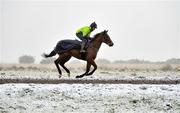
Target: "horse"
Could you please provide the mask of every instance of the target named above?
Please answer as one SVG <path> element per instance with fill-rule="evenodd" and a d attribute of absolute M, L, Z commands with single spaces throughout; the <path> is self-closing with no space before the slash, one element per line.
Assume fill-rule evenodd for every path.
<path fill-rule="evenodd" d="M 86 50 L 86 54 L 85 56 L 80 53 L 80 49 L 74 48 L 71 49 L 62 53 L 58 53 L 53 50 L 50 54 L 45 54 L 44 52 L 44 56 L 45 58 L 54 56 L 54 55 L 58 54 L 59 56 L 54 62 L 58 70 L 59 74 L 59 78 L 61 77 L 62 73 L 60 68 L 58 64 L 59 64 L 64 68 L 68 75 L 69 77 L 70 75 L 70 70 L 65 67 L 65 63 L 70 60 L 72 56 L 78 59 L 83 60 L 87 62 L 86 66 L 86 70 L 85 73 L 81 74 L 82 75 L 77 75 L 76 78 L 82 78 L 83 76 L 87 76 L 91 75 L 96 71 L 97 67 L 96 63 L 95 62 L 96 57 L 98 52 L 100 48 L 102 43 L 104 43 L 111 47 L 111 46 L 115 45 L 114 44 L 108 34 L 107 35 L 108 30 L 105 30 L 101 32 L 96 34 L 90 41 L 88 45 L 89 45 Z M 90 72 L 89 73 L 91 65 L 95 68 Z"/>

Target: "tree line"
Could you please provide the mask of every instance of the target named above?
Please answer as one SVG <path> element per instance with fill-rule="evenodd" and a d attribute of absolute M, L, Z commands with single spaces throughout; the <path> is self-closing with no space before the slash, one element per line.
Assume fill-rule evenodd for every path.
<path fill-rule="evenodd" d="M 180 64 L 180 59 L 176 58 L 173 58 L 169 59 L 165 61 L 154 62 L 150 61 L 141 60 L 137 59 L 123 60 L 117 60 L 112 62 L 106 59 L 97 59 L 96 62 L 102 64 L 108 64 L 112 63 L 116 64 L 129 63 L 133 63 L 137 64 L 140 63 L 138 64 L 145 63 L 161 63 L 176 64 Z M 31 64 L 35 63 L 35 57 L 34 57 L 30 55 L 23 55 L 18 58 L 20 59 L 18 59 L 20 64 Z M 52 57 L 51 58 L 47 58 L 47 59 L 44 58 L 38 63 L 43 64 L 50 64 L 55 62 L 53 61 L 57 58 Z"/>

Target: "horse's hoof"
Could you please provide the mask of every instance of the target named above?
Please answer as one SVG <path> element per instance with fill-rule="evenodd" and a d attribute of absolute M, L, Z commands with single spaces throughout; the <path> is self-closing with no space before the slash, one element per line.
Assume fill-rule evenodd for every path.
<path fill-rule="evenodd" d="M 82 78 L 84 76 L 79 75 L 81 76 L 76 76 L 76 78 Z"/>

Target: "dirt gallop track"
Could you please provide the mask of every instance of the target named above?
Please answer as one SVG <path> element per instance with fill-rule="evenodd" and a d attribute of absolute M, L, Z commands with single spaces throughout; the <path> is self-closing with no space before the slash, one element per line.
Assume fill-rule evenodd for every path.
<path fill-rule="evenodd" d="M 0 79 L 0 84 L 15 83 L 26 83 L 43 84 L 63 84 L 61 83 L 70 84 L 180 84 L 180 79 L 176 80 L 116 80 L 110 79 L 106 80 L 92 79 Z"/>

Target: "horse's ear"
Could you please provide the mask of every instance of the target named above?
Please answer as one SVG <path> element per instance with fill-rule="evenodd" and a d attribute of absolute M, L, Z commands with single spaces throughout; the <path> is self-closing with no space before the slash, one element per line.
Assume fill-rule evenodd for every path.
<path fill-rule="evenodd" d="M 104 30 L 103 34 L 104 33 L 105 35 L 108 31 L 109 30 Z"/>

